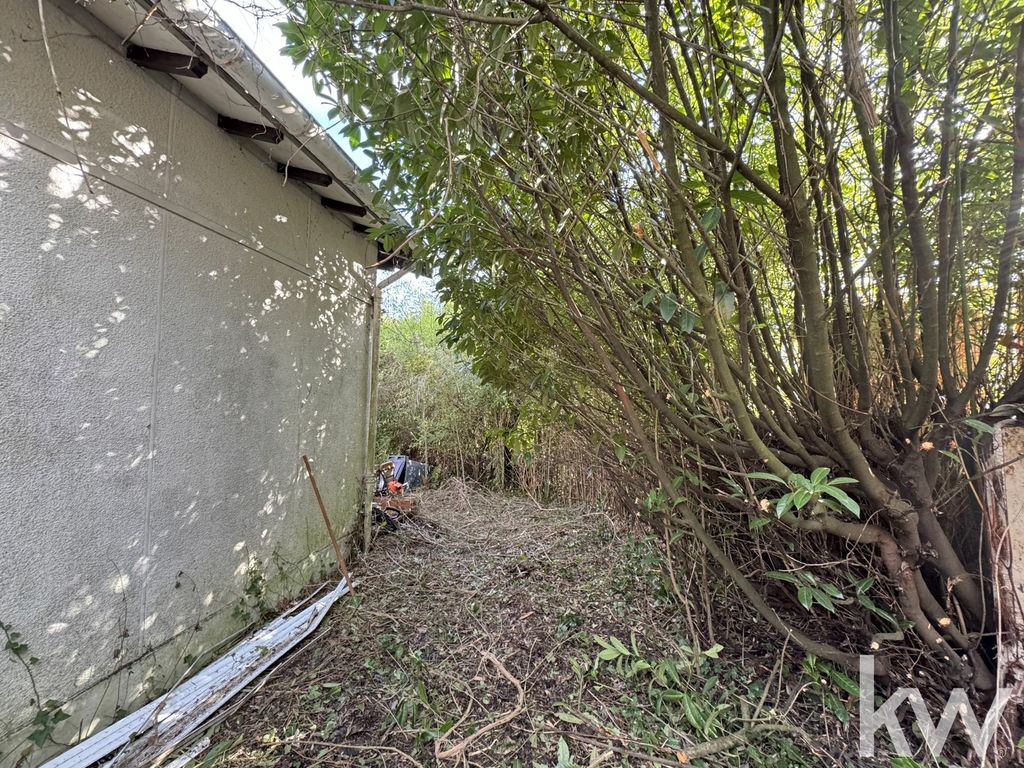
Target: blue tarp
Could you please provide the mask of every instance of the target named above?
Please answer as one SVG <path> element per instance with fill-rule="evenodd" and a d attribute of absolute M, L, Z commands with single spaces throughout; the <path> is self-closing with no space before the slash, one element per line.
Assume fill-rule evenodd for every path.
<path fill-rule="evenodd" d="M 399 482 L 406 483 L 410 489 L 425 485 L 429 472 L 429 465 L 411 459 L 405 455 L 392 455 L 387 458 L 394 463 L 394 478 Z"/>

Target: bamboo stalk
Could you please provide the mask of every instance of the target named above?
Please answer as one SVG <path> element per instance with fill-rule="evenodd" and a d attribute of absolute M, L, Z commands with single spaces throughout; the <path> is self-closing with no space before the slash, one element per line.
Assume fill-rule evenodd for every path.
<path fill-rule="evenodd" d="M 331 522 L 327 513 L 325 505 L 320 492 L 309 460 L 307 456 L 303 454 L 302 458 L 310 481 L 330 538 L 340 570 L 345 579 L 352 594 L 355 595 L 354 585 L 346 565 L 337 539 Z"/>

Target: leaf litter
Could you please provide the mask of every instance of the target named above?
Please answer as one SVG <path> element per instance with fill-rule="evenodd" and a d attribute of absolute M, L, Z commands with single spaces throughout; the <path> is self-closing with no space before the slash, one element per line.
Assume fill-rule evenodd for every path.
<path fill-rule="evenodd" d="M 804 727 L 822 728 L 820 713 L 807 716 L 800 687 L 789 667 L 748 648 L 737 653 L 694 637 L 663 575 L 657 539 L 595 508 L 544 508 L 531 499 L 505 496 L 456 480 L 420 494 L 418 512 L 395 533 L 378 536 L 370 552 L 355 566 L 358 597 L 337 604 L 318 632 L 267 678 L 254 685 L 216 727 L 203 766 L 331 767 L 338 766 L 509 766 L 513 768 L 590 768 L 598 766 L 725 765 L 810 766 L 853 762 L 847 748 L 826 748 L 827 740 L 807 738 Z"/>

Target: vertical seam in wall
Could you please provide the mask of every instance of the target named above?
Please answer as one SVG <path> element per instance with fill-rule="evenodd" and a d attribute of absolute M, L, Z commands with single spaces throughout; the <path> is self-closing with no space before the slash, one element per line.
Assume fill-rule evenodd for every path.
<path fill-rule="evenodd" d="M 155 332 L 152 365 L 152 381 L 149 436 L 144 529 L 144 546 L 145 570 L 143 575 L 141 591 L 141 613 L 139 625 L 140 650 L 144 650 L 145 630 L 148 608 L 148 593 L 149 579 L 153 564 L 150 560 L 152 547 L 151 524 L 156 457 L 157 405 L 159 387 L 158 372 L 162 333 L 163 295 L 168 244 L 168 219 L 172 214 L 164 209 L 161 221 L 161 231 L 155 309 Z M 177 99 L 181 84 L 176 84 L 169 93 L 167 153 L 163 194 L 164 199 L 169 199 L 174 165 L 173 150 Z"/>
<path fill-rule="evenodd" d="M 306 407 L 310 402 L 303 403 L 304 389 L 306 385 L 307 372 L 306 367 L 311 350 L 307 348 L 309 344 L 309 339 L 315 336 L 310 333 L 306 333 L 300 359 L 300 367 L 298 399 L 298 416 L 296 420 L 296 454 L 295 459 L 298 464 L 302 450 L 303 421 Z M 312 198 L 307 196 L 305 262 L 315 266 L 311 236 L 312 224 Z M 314 309 L 318 308 L 319 292 L 324 288 L 312 280 L 305 293 L 308 302 L 313 303 Z M 295 485 L 299 486 L 302 480 L 302 471 L 299 467 Z M 311 398 L 312 392 L 311 384 L 306 393 Z M 315 272 L 313 267 L 309 267 L 311 275 Z M 316 290 L 316 302 L 312 300 Z M 316 324 L 316 317 L 312 323 Z"/>
<path fill-rule="evenodd" d="M 302 347 L 300 351 L 296 408 L 294 472 L 292 476 L 294 485 L 292 494 L 294 514 L 304 527 L 305 548 L 310 551 L 315 551 L 315 546 L 311 538 L 311 525 L 309 516 L 303 516 L 303 508 L 299 506 L 299 501 L 304 495 L 302 490 L 305 479 L 301 465 L 303 425 L 307 403 L 303 402 L 306 384 L 310 339 L 314 334 L 305 331 L 302 335 Z M 304 255 L 304 261 L 311 276 L 314 272 L 308 265 L 313 264 L 311 232 L 312 226 L 312 198 L 307 195 L 306 226 L 306 233 Z M 311 280 L 305 293 L 307 303 L 317 306 L 315 298 L 323 287 Z M 303 324 L 308 320 L 308 306 L 302 310 Z"/>

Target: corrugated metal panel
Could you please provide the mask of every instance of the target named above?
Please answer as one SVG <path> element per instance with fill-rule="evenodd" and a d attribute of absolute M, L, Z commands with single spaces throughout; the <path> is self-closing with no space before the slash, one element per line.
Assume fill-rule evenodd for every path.
<path fill-rule="evenodd" d="M 161 697 L 47 762 L 42 768 L 87 768 L 117 752 L 110 766 L 143 766 L 169 754 L 223 705 L 315 629 L 335 602 L 349 591 L 349 586 L 343 579 L 335 589 L 300 612 L 275 619 L 231 651 Z"/>

